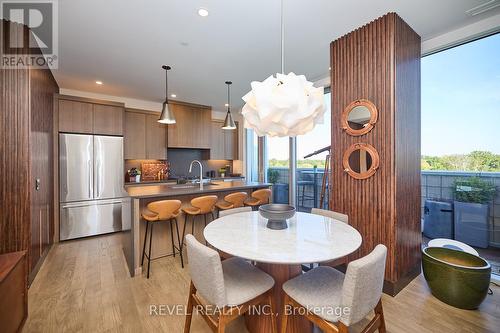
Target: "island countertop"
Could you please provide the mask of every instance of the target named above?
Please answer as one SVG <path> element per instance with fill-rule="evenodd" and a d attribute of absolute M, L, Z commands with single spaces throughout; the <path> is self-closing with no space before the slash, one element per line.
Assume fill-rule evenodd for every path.
<path fill-rule="evenodd" d="M 240 190 L 262 188 L 266 188 L 272 185 L 271 184 L 258 182 L 236 181 L 215 181 L 204 185 L 202 190 L 200 189 L 199 184 L 162 184 L 156 185 L 134 186 L 127 187 L 126 190 L 131 198 L 138 199 L 160 197 L 175 197 L 187 195 L 212 193 L 223 192 L 235 190 Z"/>

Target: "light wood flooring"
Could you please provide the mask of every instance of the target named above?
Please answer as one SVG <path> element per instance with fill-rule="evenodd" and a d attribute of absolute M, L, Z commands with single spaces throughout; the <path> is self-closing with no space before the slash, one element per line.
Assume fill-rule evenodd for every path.
<path fill-rule="evenodd" d="M 182 332 L 184 320 L 182 315 L 150 316 L 150 305 L 169 304 L 186 304 L 189 282 L 188 269 L 181 269 L 179 259 L 167 258 L 156 260 L 151 267 L 151 276 L 149 280 L 144 277 L 129 278 L 117 234 L 61 243 L 53 246 L 29 291 L 29 316 L 22 332 Z M 460 310 L 444 304 L 430 295 L 423 277 L 419 276 L 406 288 L 395 297 L 383 295 L 383 302 L 388 332 L 420 333 L 431 332 L 500 332 L 500 288 L 492 286 L 495 295 L 489 296 L 477 311 Z M 194 315 L 191 332 L 211 332 L 200 316 Z M 245 332 L 243 320 L 235 321 L 228 332 Z M 358 331 L 356 326 L 353 331 Z"/>

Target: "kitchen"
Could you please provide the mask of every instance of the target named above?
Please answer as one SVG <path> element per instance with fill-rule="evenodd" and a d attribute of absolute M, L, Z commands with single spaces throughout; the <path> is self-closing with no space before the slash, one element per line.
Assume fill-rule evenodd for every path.
<path fill-rule="evenodd" d="M 499 287 L 490 283 L 489 264 L 475 255 L 482 278 L 480 292 L 458 290 L 475 298 L 468 307 L 457 306 L 433 288 L 432 276 L 423 267 L 421 192 L 425 190 L 420 171 L 421 113 L 421 57 L 498 31 L 500 12 L 494 6 L 470 15 L 471 0 L 410 2 L 372 1 L 271 1 L 241 2 L 197 0 L 141 3 L 135 1 L 43 0 L 43 4 L 2 0 L 1 59 L 33 57 L 41 62 L 26 66 L 19 62 L 1 62 L 0 167 L 3 172 L 0 182 L 0 331 L 11 332 L 263 332 L 387 332 L 417 332 L 472 330 L 492 332 L 500 323 L 496 315 Z M 465 252 L 440 246 L 437 251 Z"/>

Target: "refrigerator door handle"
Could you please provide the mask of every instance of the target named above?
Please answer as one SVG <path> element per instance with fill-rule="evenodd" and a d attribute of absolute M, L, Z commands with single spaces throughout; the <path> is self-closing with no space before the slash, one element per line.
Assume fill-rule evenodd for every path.
<path fill-rule="evenodd" d="M 101 172 L 100 167 L 101 164 L 99 160 L 97 160 L 96 163 L 96 171 L 95 169 L 96 175 L 96 199 L 100 198 L 100 180 L 101 182 L 100 176 Z"/>
<path fill-rule="evenodd" d="M 89 197 L 92 198 L 93 196 L 93 189 L 92 178 L 92 174 L 93 173 L 89 172 Z M 92 170 L 92 162 L 93 161 L 89 160 L 88 161 L 89 170 Z"/>

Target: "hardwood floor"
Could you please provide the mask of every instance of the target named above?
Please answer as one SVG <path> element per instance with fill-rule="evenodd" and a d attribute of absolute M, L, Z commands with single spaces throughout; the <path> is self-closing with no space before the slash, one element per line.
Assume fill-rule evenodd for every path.
<path fill-rule="evenodd" d="M 189 281 L 188 270 L 180 267 L 179 258 L 165 258 L 154 261 L 151 267 L 151 276 L 149 280 L 144 277 L 129 278 L 117 234 L 55 244 L 48 255 L 29 291 L 29 316 L 23 331 L 30 332 L 182 332 L 184 321 L 184 315 L 150 315 L 150 305 L 171 304 L 184 305 L 187 300 Z M 395 297 L 383 295 L 383 303 L 388 332 L 441 332 L 497 332 L 500 325 L 500 288 L 492 286 L 495 295 L 489 296 L 477 311 L 467 311 L 454 308 L 439 301 L 430 295 L 423 277 L 419 276 Z M 194 314 L 191 332 L 211 332 L 200 316 Z M 243 320 L 236 320 L 227 332 L 245 332 Z M 358 333 L 356 326 L 353 331 Z"/>

